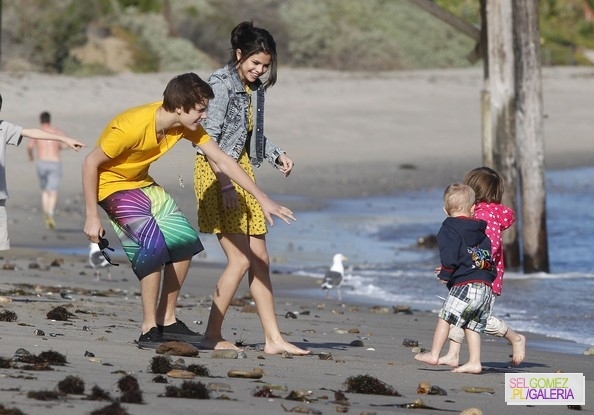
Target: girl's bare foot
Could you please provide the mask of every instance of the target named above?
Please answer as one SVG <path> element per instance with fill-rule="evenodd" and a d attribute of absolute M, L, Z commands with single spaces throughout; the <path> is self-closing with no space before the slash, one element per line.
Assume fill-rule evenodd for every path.
<path fill-rule="evenodd" d="M 422 362 L 432 365 L 437 365 L 439 360 L 439 356 L 435 356 L 430 352 L 425 352 L 427 353 L 422 353 L 415 355 L 415 359 Z"/>
<path fill-rule="evenodd" d="M 463 373 L 480 374 L 482 371 L 482 366 L 479 362 L 478 364 L 472 363 L 467 363 L 463 365 L 456 368 L 452 369 L 452 372 L 459 373 Z"/>
<path fill-rule="evenodd" d="M 446 365 L 454 368 L 459 366 L 459 356 L 452 356 L 448 354 L 448 355 L 443 356 L 438 359 L 438 365 Z"/>
<path fill-rule="evenodd" d="M 516 339 L 511 342 L 513 355 L 512 356 L 512 364 L 515 366 L 519 365 L 523 361 L 525 357 L 525 350 L 526 340 L 525 336 L 521 335 L 522 334 L 517 334 Z"/>
<path fill-rule="evenodd" d="M 290 343 L 283 340 L 277 343 L 267 343 L 264 348 L 264 352 L 268 354 L 281 354 L 285 352 L 289 353 L 293 355 L 307 355 L 311 353 L 311 351 L 300 348 Z"/>
<path fill-rule="evenodd" d="M 242 351 L 243 349 L 226 340 L 222 338 L 216 339 L 209 339 L 207 338 L 200 343 L 200 348 L 211 350 L 231 350 Z"/>

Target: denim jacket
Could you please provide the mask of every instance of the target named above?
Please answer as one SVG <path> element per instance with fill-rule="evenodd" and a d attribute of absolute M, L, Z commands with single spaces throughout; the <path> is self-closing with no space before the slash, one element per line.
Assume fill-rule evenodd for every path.
<path fill-rule="evenodd" d="M 238 160 L 248 140 L 248 130 L 249 98 L 237 71 L 232 64 L 213 72 L 208 81 L 212 88 L 215 96 L 209 103 L 207 110 L 207 117 L 203 123 L 206 131 L 225 153 Z M 264 91 L 261 81 L 257 80 L 254 85 L 255 89 L 252 94 L 252 113 L 255 117 L 249 148 L 247 149 L 251 164 L 259 168 L 264 159 L 277 168 L 276 159 L 285 151 L 268 141 L 263 132 L 264 114 Z"/>

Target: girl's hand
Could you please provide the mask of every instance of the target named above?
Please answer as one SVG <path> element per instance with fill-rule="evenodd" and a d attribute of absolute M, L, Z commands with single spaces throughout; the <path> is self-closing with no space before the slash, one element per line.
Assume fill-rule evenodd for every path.
<path fill-rule="evenodd" d="M 280 154 L 276 161 L 279 171 L 287 178 L 290 174 L 294 165 L 293 161 L 285 154 Z"/>
<path fill-rule="evenodd" d="M 228 209 L 233 209 L 237 207 L 238 205 L 238 195 L 234 187 L 230 187 L 232 188 L 228 188 L 222 189 L 222 194 L 223 208 Z"/>

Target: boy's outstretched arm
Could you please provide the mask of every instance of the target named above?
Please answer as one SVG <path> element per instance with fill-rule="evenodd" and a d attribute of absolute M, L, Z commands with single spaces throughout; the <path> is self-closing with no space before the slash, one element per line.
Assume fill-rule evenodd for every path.
<path fill-rule="evenodd" d="M 80 150 L 83 147 L 87 145 L 75 139 L 65 136 L 60 135 L 47 131 L 35 128 L 26 128 L 22 130 L 21 135 L 29 138 L 47 140 L 52 140 L 59 141 L 63 143 L 76 151 Z"/>

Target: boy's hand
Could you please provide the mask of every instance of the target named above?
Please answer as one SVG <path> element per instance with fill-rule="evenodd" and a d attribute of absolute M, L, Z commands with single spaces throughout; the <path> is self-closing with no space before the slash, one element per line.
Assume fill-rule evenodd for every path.
<path fill-rule="evenodd" d="M 63 142 L 69 147 L 78 152 L 81 148 L 86 147 L 86 144 L 83 143 L 75 139 L 73 139 L 65 136 Z"/>

